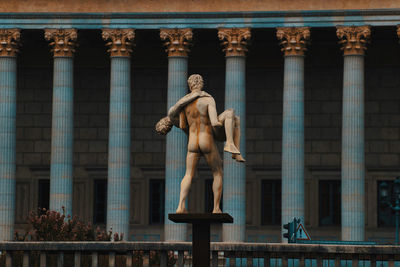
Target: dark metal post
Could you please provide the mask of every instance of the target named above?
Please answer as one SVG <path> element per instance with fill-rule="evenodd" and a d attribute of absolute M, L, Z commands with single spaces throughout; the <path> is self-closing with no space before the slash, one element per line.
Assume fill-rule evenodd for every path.
<path fill-rule="evenodd" d="M 396 234 L 396 240 L 395 238 L 396 245 L 399 245 L 399 219 L 400 213 L 399 215 L 399 210 L 396 210 L 395 215 L 396 217 L 395 218 Z M 397 204 L 399 203 L 396 203 L 396 207 L 394 208 L 399 208 Z"/>
<path fill-rule="evenodd" d="M 193 267 L 210 267 L 210 224 L 215 223 L 233 223 L 233 218 L 229 214 L 225 213 L 218 214 L 202 213 L 196 213 L 192 214 L 169 214 L 168 217 L 170 220 L 176 223 L 192 223 L 192 243 Z"/>
<path fill-rule="evenodd" d="M 395 211 L 395 228 L 396 226 L 395 235 L 395 244 L 398 245 L 399 245 L 399 226 L 400 208 L 400 201 L 398 197 L 397 195 L 396 198 L 395 206 L 391 208 Z"/>
<path fill-rule="evenodd" d="M 399 226 L 400 208 L 400 178 L 398 177 L 397 177 L 394 182 L 394 186 L 393 191 L 395 199 L 395 206 L 392 208 L 395 212 L 395 219 L 396 235 L 395 239 L 396 241 L 396 245 L 399 245 Z"/>
<path fill-rule="evenodd" d="M 193 241 L 193 267 L 197 267 L 210 266 L 210 223 L 193 223 L 193 235 L 192 233 Z"/>

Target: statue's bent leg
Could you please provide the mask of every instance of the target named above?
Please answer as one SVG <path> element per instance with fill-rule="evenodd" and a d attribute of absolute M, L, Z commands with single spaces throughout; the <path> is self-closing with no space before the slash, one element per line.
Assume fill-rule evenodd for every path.
<path fill-rule="evenodd" d="M 220 203 L 222 195 L 223 176 L 223 172 L 222 161 L 218 152 L 218 150 L 216 146 L 214 144 L 214 146 L 210 153 L 204 154 L 205 157 L 208 164 L 211 168 L 213 175 L 213 186 L 212 186 L 214 197 L 214 206 L 213 213 L 222 213 L 222 210 L 220 208 Z"/>
<path fill-rule="evenodd" d="M 240 117 L 238 116 L 234 116 L 234 132 L 233 136 L 235 146 L 240 150 Z M 245 162 L 245 160 L 242 156 L 241 154 L 232 154 L 232 158 L 239 162 Z"/>
<path fill-rule="evenodd" d="M 197 165 L 200 158 L 200 153 L 192 152 L 188 151 L 186 161 L 186 172 L 181 182 L 181 186 L 180 197 L 178 208 L 177 207 L 176 213 L 187 213 L 186 207 L 185 206 L 185 202 L 191 186 L 192 180 L 194 176 L 196 168 Z"/>
<path fill-rule="evenodd" d="M 232 109 L 228 109 L 218 116 L 218 120 L 224 124 L 225 131 L 226 137 L 226 142 L 224 148 L 224 150 L 233 154 L 240 154 L 240 152 L 236 145 L 235 147 L 234 139 L 235 119 L 234 110 Z"/>

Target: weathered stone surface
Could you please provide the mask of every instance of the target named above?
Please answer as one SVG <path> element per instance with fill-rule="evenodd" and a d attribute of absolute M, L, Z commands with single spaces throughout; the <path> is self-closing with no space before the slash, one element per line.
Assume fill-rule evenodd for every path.
<path fill-rule="evenodd" d="M 381 154 L 379 157 L 379 164 L 383 166 L 397 166 L 399 163 L 399 156 L 396 154 Z"/>
<path fill-rule="evenodd" d="M 42 137 L 42 128 L 19 128 L 19 130 L 23 130 L 23 138 L 30 140 L 40 140 Z"/>
<path fill-rule="evenodd" d="M 30 165 L 38 165 L 42 163 L 41 156 L 40 154 L 36 153 L 24 153 L 23 156 L 23 164 Z"/>
<path fill-rule="evenodd" d="M 16 149 L 17 153 L 24 152 L 34 152 L 34 142 L 32 141 L 18 141 L 16 145 Z"/>
<path fill-rule="evenodd" d="M 306 153 L 305 156 L 305 165 L 308 166 L 317 166 L 321 164 L 321 155 L 319 154 L 314 154 Z"/>
<path fill-rule="evenodd" d="M 141 154 L 137 154 L 133 155 L 133 161 L 134 165 L 150 165 L 152 162 L 152 154 L 150 153 L 139 153 Z"/>
<path fill-rule="evenodd" d="M 97 128 L 80 128 L 79 131 L 79 138 L 82 139 L 88 139 L 92 140 L 97 138 Z"/>
<path fill-rule="evenodd" d="M 74 143 L 74 152 L 77 153 L 84 152 L 88 152 L 89 150 L 89 143 L 87 141 L 81 140 L 75 140 Z"/>
<path fill-rule="evenodd" d="M 330 150 L 330 143 L 326 141 L 313 141 L 312 144 L 312 152 L 329 152 Z"/>
<path fill-rule="evenodd" d="M 321 157 L 321 165 L 326 166 L 339 166 L 341 161 L 341 159 L 340 154 L 322 154 Z"/>
<path fill-rule="evenodd" d="M 50 152 L 51 148 L 51 142 L 49 141 L 35 141 L 34 148 L 36 153 L 37 152 Z"/>
<path fill-rule="evenodd" d="M 89 143 L 89 152 L 106 152 L 107 150 L 107 142 L 103 141 L 98 141 L 90 140 Z"/>

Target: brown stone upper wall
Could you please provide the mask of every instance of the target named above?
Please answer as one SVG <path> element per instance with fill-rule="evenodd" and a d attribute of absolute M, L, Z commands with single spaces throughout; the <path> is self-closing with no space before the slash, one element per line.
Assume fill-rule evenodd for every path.
<path fill-rule="evenodd" d="M 355 10 L 370 9 L 387 9 L 400 8 L 400 0 L 296 0 L 167 0 L 66 0 L 0 0 L 0 12 L 78 12 L 87 13 L 94 12 L 223 12 L 246 11 L 277 11 L 310 10 L 344 10 L 351 9 Z"/>

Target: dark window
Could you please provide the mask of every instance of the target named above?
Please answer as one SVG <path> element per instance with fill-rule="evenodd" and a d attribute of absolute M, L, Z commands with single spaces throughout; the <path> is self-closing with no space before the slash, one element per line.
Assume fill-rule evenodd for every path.
<path fill-rule="evenodd" d="M 341 180 L 320 180 L 319 183 L 319 226 L 333 226 L 337 225 L 337 226 L 341 225 Z"/>
<path fill-rule="evenodd" d="M 205 212 L 208 213 L 212 213 L 214 206 L 214 197 L 212 188 L 213 180 L 214 179 L 206 179 L 205 182 Z M 223 205 L 222 196 L 221 194 L 220 208 L 223 212 Z"/>
<path fill-rule="evenodd" d="M 48 179 L 40 179 L 38 182 L 38 207 L 40 210 L 44 209 L 48 210 L 49 208 L 49 204 L 50 186 L 50 180 Z M 43 211 L 39 212 L 42 213 Z"/>
<path fill-rule="evenodd" d="M 150 202 L 149 223 L 152 224 L 159 224 L 164 223 L 164 214 L 165 192 L 165 180 L 159 179 L 153 179 L 155 180 L 150 180 Z"/>
<path fill-rule="evenodd" d="M 93 211 L 93 223 L 96 224 L 103 224 L 106 222 L 106 218 L 107 196 L 107 179 L 97 179 L 95 180 L 94 181 L 94 193 L 93 198 L 94 196 L 93 204 L 94 202 Z"/>
<path fill-rule="evenodd" d="M 377 198 L 378 204 L 377 202 L 378 212 L 378 226 L 387 227 L 394 227 L 395 225 L 395 214 L 393 210 L 386 204 L 382 204 L 380 201 L 379 187 L 381 183 L 385 182 L 387 184 L 388 190 L 388 199 L 392 204 L 396 203 L 393 201 L 396 199 L 392 199 L 393 193 L 393 181 L 378 181 L 377 192 L 378 200 Z"/>
<path fill-rule="evenodd" d="M 261 206 L 262 210 L 261 219 L 261 225 L 280 225 L 281 221 L 281 180 L 262 180 L 261 195 Z"/>

